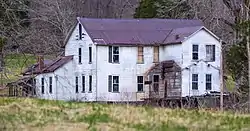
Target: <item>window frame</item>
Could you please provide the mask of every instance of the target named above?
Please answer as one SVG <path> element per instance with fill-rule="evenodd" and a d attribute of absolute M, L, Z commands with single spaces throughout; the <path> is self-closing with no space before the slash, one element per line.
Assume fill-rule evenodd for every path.
<path fill-rule="evenodd" d="M 153 91 L 155 92 L 159 92 L 160 80 L 160 74 L 154 74 L 153 77 L 153 81 L 152 79 L 153 85 Z M 158 76 L 158 82 L 156 82 L 154 78 L 156 77 L 154 76 Z M 157 87 L 155 86 L 157 83 Z"/>
<path fill-rule="evenodd" d="M 192 81 L 191 79 L 192 85 L 192 90 L 199 90 L 199 74 L 192 74 Z M 194 84 L 197 85 L 197 88 L 194 88 Z M 194 80 L 194 77 L 198 79 L 196 80 Z"/>
<path fill-rule="evenodd" d="M 206 74 L 205 79 L 206 82 L 204 83 L 206 84 L 205 87 L 207 88 L 204 88 L 208 91 L 212 90 L 212 74 Z M 209 79 L 207 79 L 208 75 L 210 77 L 210 81 L 206 81 Z M 210 86 L 210 89 L 208 89 L 208 85 L 207 84 L 211 85 Z"/>
<path fill-rule="evenodd" d="M 75 93 L 79 93 L 79 77 L 77 75 L 75 78 Z"/>
<path fill-rule="evenodd" d="M 207 44 L 206 46 L 205 44 L 205 48 L 206 52 L 205 50 L 206 61 L 210 62 L 214 62 L 216 58 L 215 59 L 216 55 L 215 57 L 215 51 L 216 49 L 215 44 Z M 211 53 L 210 55 L 208 54 Z"/>
<path fill-rule="evenodd" d="M 49 77 L 49 93 L 52 94 L 52 90 L 53 84 L 52 86 L 53 82 L 53 78 L 51 77 Z"/>
<path fill-rule="evenodd" d="M 144 76 L 137 76 L 137 92 L 144 92 Z M 142 77 L 142 82 L 138 81 L 140 80 L 139 77 Z M 142 86 L 142 90 L 140 90 L 140 86 Z"/>
<path fill-rule="evenodd" d="M 144 62 L 144 47 L 142 46 L 138 46 L 137 49 L 137 64 L 143 64 Z"/>
<path fill-rule="evenodd" d="M 78 26 L 79 30 L 79 40 L 82 40 L 82 26 L 79 22 L 79 28 Z"/>
<path fill-rule="evenodd" d="M 193 44 L 192 47 L 192 60 L 194 61 L 198 61 L 199 59 L 199 45 L 197 44 Z M 193 50 L 196 49 L 193 47 L 197 46 L 197 51 Z M 196 60 L 194 56 L 196 56 L 194 54 L 197 54 L 197 58 Z"/>
<path fill-rule="evenodd" d="M 154 46 L 153 49 L 153 61 L 154 63 L 158 63 L 159 61 L 159 46 Z"/>
<path fill-rule="evenodd" d="M 109 58 L 108 62 L 111 63 L 115 64 L 119 64 L 120 60 L 120 47 L 118 46 L 108 46 L 108 60 Z M 115 56 L 119 56 L 117 57 L 118 59 L 119 60 L 115 61 L 114 62 Z M 115 50 L 113 49 L 118 48 L 118 53 L 115 53 Z"/>
<path fill-rule="evenodd" d="M 78 48 L 78 63 L 81 64 L 82 64 L 82 48 L 80 48 L 82 47 Z"/>
<path fill-rule="evenodd" d="M 118 75 L 108 75 L 108 92 L 113 93 L 119 93 L 120 89 L 120 76 Z M 118 77 L 118 83 L 114 83 L 114 77 Z M 118 85 L 118 90 L 116 91 L 114 91 L 114 85 Z"/>
<path fill-rule="evenodd" d="M 45 78 L 43 78 L 45 77 L 41 78 L 41 93 L 44 94 L 45 94 Z"/>

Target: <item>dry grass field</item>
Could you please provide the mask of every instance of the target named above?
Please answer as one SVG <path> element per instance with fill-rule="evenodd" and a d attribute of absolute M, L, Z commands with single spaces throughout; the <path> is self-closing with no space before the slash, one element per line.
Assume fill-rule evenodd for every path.
<path fill-rule="evenodd" d="M 18 98 L 17 99 L 11 98 L 0 98 L 0 130 L 17 130 L 38 131 L 42 130 L 47 131 L 120 131 L 205 131 L 209 130 L 214 131 L 223 131 L 250 130 L 250 115 L 245 115 L 226 113 L 202 111 L 194 110 L 168 109 L 148 107 L 139 107 L 123 105 L 113 105 L 82 103 L 73 102 L 53 101 Z"/>

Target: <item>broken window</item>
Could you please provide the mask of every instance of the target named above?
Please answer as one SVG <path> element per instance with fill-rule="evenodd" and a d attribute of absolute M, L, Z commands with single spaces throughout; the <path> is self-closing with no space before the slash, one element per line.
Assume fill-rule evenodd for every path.
<path fill-rule="evenodd" d="M 210 74 L 206 74 L 206 90 L 211 90 L 212 88 L 212 75 Z"/>
<path fill-rule="evenodd" d="M 192 90 L 198 90 L 198 74 L 192 74 Z"/>
<path fill-rule="evenodd" d="M 114 47 L 110 46 L 109 47 L 109 63 L 119 63 L 119 47 L 115 46 Z"/>
<path fill-rule="evenodd" d="M 192 52 L 193 50 L 192 55 L 192 59 L 194 60 L 198 60 L 199 58 L 198 52 L 199 48 L 199 46 L 197 45 L 193 45 Z"/>
<path fill-rule="evenodd" d="M 143 48 L 144 47 L 140 46 L 138 48 L 138 60 L 137 60 L 139 64 L 144 62 L 144 53 Z"/>
<path fill-rule="evenodd" d="M 215 45 L 206 45 L 206 60 L 209 61 L 215 61 Z"/>
<path fill-rule="evenodd" d="M 119 92 L 119 76 L 113 76 L 109 75 L 108 78 L 108 91 L 111 92 Z"/>
<path fill-rule="evenodd" d="M 158 92 L 159 90 L 159 75 L 153 75 L 153 88 L 154 92 Z"/>
<path fill-rule="evenodd" d="M 143 76 L 137 76 L 137 91 L 139 92 L 143 92 L 144 84 Z"/>
<path fill-rule="evenodd" d="M 52 77 L 49 77 L 49 93 L 52 93 Z"/>
<path fill-rule="evenodd" d="M 159 46 L 154 46 L 154 51 L 153 62 L 159 62 Z"/>

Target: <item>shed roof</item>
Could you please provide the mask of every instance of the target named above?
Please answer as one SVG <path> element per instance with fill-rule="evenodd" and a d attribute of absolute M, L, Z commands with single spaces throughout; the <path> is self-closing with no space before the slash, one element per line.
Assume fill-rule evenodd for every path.
<path fill-rule="evenodd" d="M 187 37 L 202 27 L 203 23 L 199 20 L 189 19 L 108 19 L 86 18 L 78 18 L 78 22 L 82 24 L 93 41 L 100 45 L 113 44 L 125 45 L 138 44 L 149 45 L 158 43 L 159 44 L 169 44 L 181 42 L 185 37 Z"/>
<path fill-rule="evenodd" d="M 35 64 L 30 67 L 21 74 L 25 75 L 38 74 L 44 73 L 48 73 L 53 72 L 57 69 L 61 67 L 65 64 L 72 60 L 73 58 L 73 56 L 62 56 L 64 57 L 60 57 L 53 61 L 54 60 L 46 60 L 44 61 L 45 67 L 43 70 L 39 70 L 39 68 L 38 63 Z M 32 68 L 33 66 L 33 70 L 32 72 Z"/>

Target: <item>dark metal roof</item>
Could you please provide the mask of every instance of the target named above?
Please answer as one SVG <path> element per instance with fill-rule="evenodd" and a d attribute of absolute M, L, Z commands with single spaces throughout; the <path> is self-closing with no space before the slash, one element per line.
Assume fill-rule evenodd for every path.
<path fill-rule="evenodd" d="M 61 67 L 65 64 L 72 60 L 73 58 L 73 56 L 62 56 L 64 57 L 60 57 L 53 61 L 51 60 L 46 60 L 44 61 L 45 65 L 45 68 L 43 70 L 39 70 L 39 68 L 38 63 L 37 63 L 30 67 L 25 71 L 21 74 L 26 75 L 36 74 L 47 73 L 53 72 L 57 69 Z M 32 68 L 33 66 L 33 70 L 32 72 Z"/>
<path fill-rule="evenodd" d="M 187 37 L 202 27 L 203 23 L 199 20 L 177 19 L 108 19 L 86 18 L 78 18 L 78 20 L 85 28 L 88 34 L 89 34 L 93 41 L 100 45 L 110 44 L 129 45 L 138 44 L 149 45 L 158 43 L 159 44 L 168 44 L 180 42 L 186 37 Z"/>

